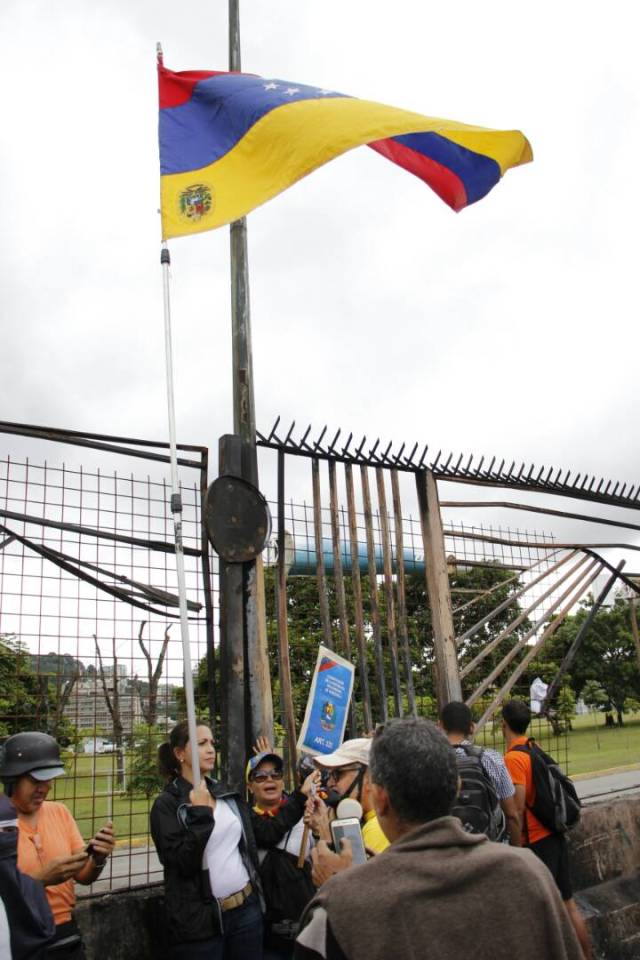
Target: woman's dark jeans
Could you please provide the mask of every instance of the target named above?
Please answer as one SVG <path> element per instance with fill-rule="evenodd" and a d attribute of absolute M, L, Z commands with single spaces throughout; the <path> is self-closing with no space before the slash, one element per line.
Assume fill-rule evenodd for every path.
<path fill-rule="evenodd" d="M 263 960 L 263 922 L 257 894 L 253 893 L 242 906 L 223 913 L 224 935 L 205 941 L 190 941 L 172 947 L 167 955 L 169 960 Z"/>

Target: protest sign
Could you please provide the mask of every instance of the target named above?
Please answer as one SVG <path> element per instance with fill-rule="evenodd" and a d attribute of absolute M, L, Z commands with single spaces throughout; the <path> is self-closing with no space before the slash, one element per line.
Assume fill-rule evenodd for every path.
<path fill-rule="evenodd" d="M 342 742 L 353 688 L 355 667 L 351 663 L 324 646 L 320 646 L 303 724 L 298 742 L 298 750 L 314 754 L 322 753 L 329 754 L 338 748 Z"/>

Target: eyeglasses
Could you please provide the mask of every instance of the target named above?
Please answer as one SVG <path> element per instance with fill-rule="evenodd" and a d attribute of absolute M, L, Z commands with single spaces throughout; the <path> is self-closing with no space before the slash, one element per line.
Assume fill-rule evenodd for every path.
<path fill-rule="evenodd" d="M 327 776 L 327 782 L 332 781 L 337 782 L 341 779 L 344 774 L 348 773 L 359 772 L 362 768 L 359 766 L 352 766 L 350 767 L 338 768 L 330 770 Z"/>
<path fill-rule="evenodd" d="M 283 772 L 276 770 L 271 770 L 267 771 L 260 771 L 252 775 L 250 779 L 254 782 L 260 783 L 264 783 L 269 780 L 278 781 L 283 779 Z"/>

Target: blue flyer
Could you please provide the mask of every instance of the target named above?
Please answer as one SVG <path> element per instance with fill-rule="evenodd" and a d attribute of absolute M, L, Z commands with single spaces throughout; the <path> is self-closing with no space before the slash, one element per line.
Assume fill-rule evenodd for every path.
<path fill-rule="evenodd" d="M 351 663 L 324 646 L 320 646 L 304 720 L 298 743 L 298 750 L 313 754 L 330 754 L 342 744 L 353 687 L 355 668 Z"/>

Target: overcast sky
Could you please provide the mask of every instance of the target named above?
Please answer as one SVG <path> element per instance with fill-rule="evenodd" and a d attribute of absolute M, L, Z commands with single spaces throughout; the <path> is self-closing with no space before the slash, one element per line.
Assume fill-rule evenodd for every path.
<path fill-rule="evenodd" d="M 593 472 L 635 484 L 640 478 L 636 425 L 638 417 L 638 194 L 635 184 L 640 135 L 637 33 L 632 4 L 484 2 L 446 4 L 369 0 L 244 0 L 241 19 L 243 70 L 318 86 L 472 124 L 523 131 L 533 144 L 534 163 L 511 171 L 486 199 L 456 215 L 422 183 L 363 147 L 336 160 L 249 216 L 249 243 L 257 423 L 265 431 L 280 412 L 284 419 L 391 439 Z M 0 254 L 2 292 L 1 419 L 161 439 L 167 436 L 162 317 L 155 42 L 162 41 L 167 68 L 227 69 L 227 0 L 101 0 L 4 0 L 0 8 L 2 228 Z M 219 435 L 232 429 L 228 228 L 171 242 L 178 439 L 216 447 Z"/>

